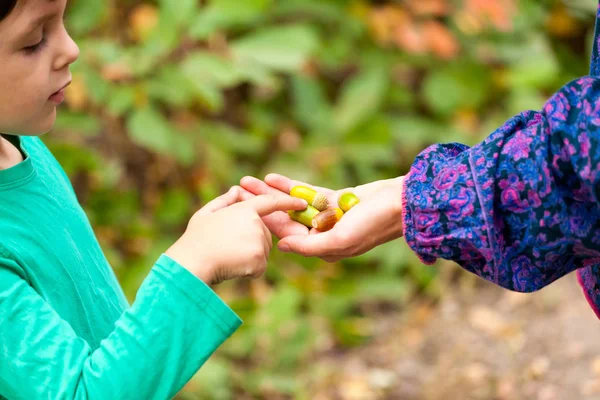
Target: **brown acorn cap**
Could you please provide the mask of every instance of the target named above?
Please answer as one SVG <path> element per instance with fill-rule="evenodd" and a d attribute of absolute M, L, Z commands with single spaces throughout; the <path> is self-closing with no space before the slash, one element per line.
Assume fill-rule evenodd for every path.
<path fill-rule="evenodd" d="M 314 198 L 312 205 L 315 208 L 320 211 L 326 210 L 329 204 L 329 203 L 327 199 L 326 195 L 325 195 L 321 193 L 317 193 Z"/>

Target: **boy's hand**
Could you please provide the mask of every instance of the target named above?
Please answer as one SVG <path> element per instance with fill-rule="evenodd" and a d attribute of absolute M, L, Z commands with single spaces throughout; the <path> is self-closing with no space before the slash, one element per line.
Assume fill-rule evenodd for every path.
<path fill-rule="evenodd" d="M 337 191 L 313 186 L 276 174 L 268 174 L 264 181 L 251 177 L 244 177 L 241 181 L 241 187 L 256 195 L 275 194 L 283 195 L 288 193 L 293 186 L 300 185 L 310 186 L 327 195 L 330 204 L 335 205 L 340 194 L 347 191 L 351 191 L 358 196 L 361 202 L 346 213 L 338 223 L 330 231 L 322 232 L 311 230 L 290 219 L 287 213 L 277 212 L 263 218 L 266 225 L 280 240 L 277 247 L 282 251 L 289 251 L 308 256 L 317 256 L 329 262 L 362 254 L 377 246 L 402 236 L 402 197 L 403 177 L 376 182 Z"/>
<path fill-rule="evenodd" d="M 215 199 L 196 212 L 188 224 L 186 231 L 176 243 L 165 253 L 208 284 L 215 284 L 227 280 L 242 277 L 258 278 L 264 273 L 272 244 L 271 233 L 260 218 L 278 211 L 295 210 L 304 210 L 307 205 L 306 201 L 288 196 L 268 195 L 254 196 L 237 186 L 232 188 L 225 194 Z"/>

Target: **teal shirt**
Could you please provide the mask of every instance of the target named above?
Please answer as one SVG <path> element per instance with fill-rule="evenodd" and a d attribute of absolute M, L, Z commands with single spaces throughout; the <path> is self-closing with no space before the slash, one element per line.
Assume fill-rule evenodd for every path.
<path fill-rule="evenodd" d="M 241 320 L 207 285 L 164 254 L 159 258 L 140 288 L 133 304 L 129 305 L 62 168 L 39 138 L 15 137 L 14 141 L 25 155 L 25 160 L 12 168 L 0 171 L 0 398 L 17 399 L 168 399 L 175 395 L 211 355 L 241 325 Z"/>

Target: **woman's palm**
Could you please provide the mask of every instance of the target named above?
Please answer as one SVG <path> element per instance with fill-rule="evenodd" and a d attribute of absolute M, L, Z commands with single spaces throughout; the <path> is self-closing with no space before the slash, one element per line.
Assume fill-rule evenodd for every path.
<path fill-rule="evenodd" d="M 245 177 L 241 182 L 242 187 L 256 195 L 277 192 L 289 194 L 291 188 L 297 185 L 309 186 L 326 195 L 331 207 L 336 207 L 338 197 L 343 193 L 351 191 L 362 201 L 346 213 L 340 221 L 328 232 L 318 232 L 290 219 L 287 213 L 281 212 L 274 213 L 264 218 L 265 225 L 281 240 L 277 246 L 284 251 L 291 251 L 308 256 L 317 256 L 329 261 L 333 261 L 362 254 L 376 246 L 401 236 L 402 230 L 400 211 L 402 181 L 397 179 L 375 182 L 355 187 L 335 191 L 330 189 L 313 186 L 302 182 L 292 180 L 282 175 L 270 174 L 263 181 L 250 177 Z"/>

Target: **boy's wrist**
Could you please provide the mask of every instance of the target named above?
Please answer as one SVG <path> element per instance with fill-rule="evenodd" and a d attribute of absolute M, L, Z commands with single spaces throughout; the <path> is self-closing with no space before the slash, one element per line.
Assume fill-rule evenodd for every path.
<path fill-rule="evenodd" d="M 198 258 L 191 255 L 189 249 L 182 248 L 177 241 L 164 253 L 175 261 L 209 286 L 213 284 L 215 276 L 213 267 L 207 262 L 198 263 Z"/>

